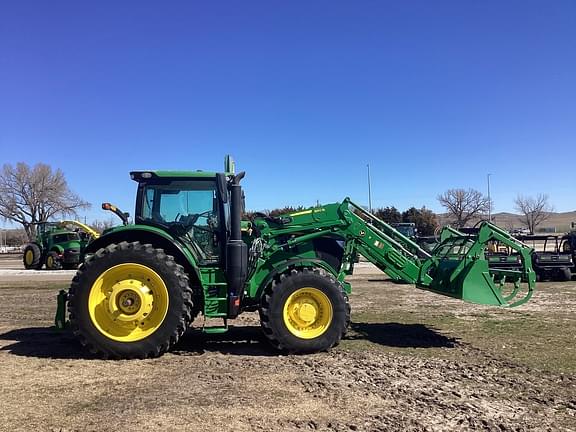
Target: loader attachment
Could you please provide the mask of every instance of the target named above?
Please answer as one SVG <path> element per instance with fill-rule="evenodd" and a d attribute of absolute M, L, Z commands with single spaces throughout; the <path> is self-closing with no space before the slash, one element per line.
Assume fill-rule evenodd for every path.
<path fill-rule="evenodd" d="M 532 249 L 496 226 L 484 221 L 474 234 L 465 234 L 448 227 L 443 230 L 440 243 L 433 249 L 431 257 L 423 263 L 417 287 L 473 303 L 511 307 L 520 305 L 529 300 L 533 292 L 536 280 L 531 261 Z M 519 262 L 515 269 L 489 268 L 486 252 L 495 244 L 505 245 Z"/>
<path fill-rule="evenodd" d="M 480 226 L 469 233 L 463 233 L 447 226 L 441 233 L 440 242 L 430 253 L 392 227 L 352 202 L 347 198 L 339 208 L 344 219 L 351 223 L 345 230 L 353 235 L 356 249 L 363 256 L 396 281 L 402 280 L 408 283 L 414 283 L 419 288 L 473 303 L 511 307 L 521 305 L 530 299 L 535 285 L 535 274 L 532 268 L 531 254 L 533 250 L 498 227 L 487 222 L 482 222 Z M 511 267 L 490 267 L 486 251 L 493 249 L 495 245 L 505 247 L 514 263 Z"/>

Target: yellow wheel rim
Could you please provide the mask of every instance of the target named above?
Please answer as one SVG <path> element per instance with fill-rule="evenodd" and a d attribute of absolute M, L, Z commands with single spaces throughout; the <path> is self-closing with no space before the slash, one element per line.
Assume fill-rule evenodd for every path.
<path fill-rule="evenodd" d="M 300 288 L 289 296 L 285 303 L 283 310 L 283 316 L 284 322 L 288 330 L 294 335 L 303 339 L 313 339 L 323 334 L 328 329 L 333 317 L 333 310 L 332 305 L 328 297 L 321 291 L 315 288 Z"/>
<path fill-rule="evenodd" d="M 51 269 L 52 268 L 54 264 L 54 260 L 52 256 L 48 256 L 47 261 L 47 267 Z"/>
<path fill-rule="evenodd" d="M 34 254 L 32 250 L 28 250 L 25 255 L 25 261 L 27 265 L 32 265 L 34 258 Z"/>
<path fill-rule="evenodd" d="M 159 328 L 164 320 L 168 311 L 169 297 L 166 285 L 161 277 L 152 269 L 144 265 L 133 263 L 125 263 L 112 267 L 101 274 L 91 287 L 88 304 L 91 321 L 102 334 L 111 339 L 122 342 L 133 342 L 141 340 L 149 336 Z"/>

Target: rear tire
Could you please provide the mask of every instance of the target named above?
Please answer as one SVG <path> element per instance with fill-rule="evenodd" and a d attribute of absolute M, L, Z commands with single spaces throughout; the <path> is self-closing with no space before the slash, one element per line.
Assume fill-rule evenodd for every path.
<path fill-rule="evenodd" d="M 161 249 L 156 249 L 150 244 L 143 245 L 138 242 L 122 242 L 118 244 L 111 244 L 92 255 L 78 271 L 69 290 L 68 305 L 71 328 L 82 344 L 92 352 L 107 358 L 123 359 L 156 357 L 171 349 L 185 332 L 192 321 L 192 290 L 187 276 L 183 268 Z"/>
<path fill-rule="evenodd" d="M 41 260 L 41 250 L 39 246 L 35 243 L 30 243 L 24 248 L 23 255 L 23 262 L 25 269 L 32 269 L 37 270 L 41 269 L 43 264 Z"/>
<path fill-rule="evenodd" d="M 350 319 L 350 309 L 341 285 L 337 281 L 333 276 L 318 268 L 312 269 L 305 268 L 301 270 L 291 270 L 288 274 L 283 274 L 268 287 L 264 294 L 260 311 L 261 325 L 264 333 L 272 345 L 278 349 L 290 353 L 298 354 L 325 351 L 338 344 L 345 333 Z"/>

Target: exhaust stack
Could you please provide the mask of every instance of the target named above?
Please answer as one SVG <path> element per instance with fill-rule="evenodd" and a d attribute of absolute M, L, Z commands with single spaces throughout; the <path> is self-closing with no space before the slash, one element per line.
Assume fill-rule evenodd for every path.
<path fill-rule="evenodd" d="M 226 263 L 226 271 L 228 283 L 229 305 L 229 318 L 234 318 L 240 313 L 240 304 L 244 291 L 244 286 L 247 275 L 247 245 L 242 241 L 241 230 L 241 221 L 243 210 L 243 205 L 242 190 L 240 182 L 245 175 L 245 171 L 241 173 L 234 175 L 229 183 L 229 187 L 231 199 L 230 203 L 231 207 L 230 211 L 231 217 L 230 237 L 227 244 Z"/>

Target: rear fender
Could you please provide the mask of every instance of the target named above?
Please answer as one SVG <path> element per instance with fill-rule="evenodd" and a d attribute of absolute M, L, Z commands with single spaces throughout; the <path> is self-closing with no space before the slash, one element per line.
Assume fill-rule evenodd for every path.
<path fill-rule="evenodd" d="M 201 280 L 196 259 L 186 247 L 176 239 L 168 233 L 160 229 L 143 225 L 129 225 L 115 228 L 87 245 L 84 255 L 92 254 L 100 249 L 104 248 L 113 243 L 128 242 L 139 242 L 143 244 L 151 244 L 156 248 L 161 248 L 169 255 L 173 256 L 178 264 L 183 266 L 189 275 L 196 279 L 192 283 L 201 286 Z"/>

